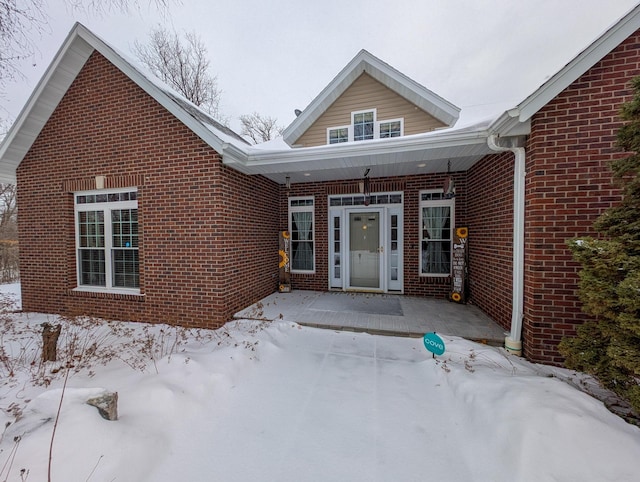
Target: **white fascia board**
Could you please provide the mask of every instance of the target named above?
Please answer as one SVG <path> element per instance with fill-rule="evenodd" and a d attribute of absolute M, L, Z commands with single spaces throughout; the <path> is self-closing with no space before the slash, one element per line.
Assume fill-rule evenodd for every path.
<path fill-rule="evenodd" d="M 363 49 L 357 54 L 283 132 L 283 138 L 290 145 L 298 139 L 361 74 L 365 72 L 382 84 L 451 127 L 459 119 L 460 108 L 442 98 Z"/>
<path fill-rule="evenodd" d="M 360 57 L 367 51 L 361 50 L 336 76 L 312 101 L 301 113 L 282 133 L 283 139 L 290 145 L 302 135 L 320 116 L 357 78 L 364 70 L 363 62 Z"/>
<path fill-rule="evenodd" d="M 171 99 L 172 98 L 110 46 L 92 33 L 87 29 L 82 26 L 81 35 L 88 36 L 90 40 L 98 51 L 129 78 L 192 131 L 206 143 L 219 153 L 221 153 L 225 142 L 221 139 L 209 128 L 201 123 Z"/>
<path fill-rule="evenodd" d="M 452 152 L 466 146 L 475 146 L 486 147 L 486 139 L 489 133 L 484 129 L 453 132 L 438 131 L 435 135 L 387 139 L 381 142 L 367 141 L 366 145 L 362 143 L 349 143 L 278 151 L 250 152 L 248 156 L 241 152 L 225 149 L 222 162 L 248 174 L 257 174 L 269 172 L 304 171 L 343 167 L 352 160 L 361 165 L 376 164 L 390 164 L 414 152 L 436 152 L 440 154 L 448 150 Z"/>
<path fill-rule="evenodd" d="M 85 41 L 77 39 L 77 31 L 81 24 L 76 24 L 66 38 L 20 112 L 0 146 L 0 157 L 3 173 L 12 170 L 11 179 L 15 180 L 15 171 L 24 156 L 28 151 L 56 107 L 94 49 L 90 44 Z M 28 129 L 24 128 L 29 123 Z"/>
<path fill-rule="evenodd" d="M 6 136 L 0 146 L 0 159 L 2 163 L 0 175 L 5 180 L 15 180 L 15 171 L 64 95 L 92 53 L 96 50 L 172 114 L 215 150 L 221 154 L 224 143 L 211 129 L 201 123 L 172 100 L 170 96 L 150 80 L 115 50 L 95 35 L 80 23 L 76 23 L 68 35 Z"/>
<path fill-rule="evenodd" d="M 367 58 L 364 71 L 376 80 L 428 113 L 440 120 L 451 127 L 455 124 L 459 117 L 461 109 L 405 75 L 372 55 L 365 51 Z"/>
<path fill-rule="evenodd" d="M 514 128 L 518 122 L 528 122 L 537 112 L 558 95 L 637 30 L 640 26 L 640 4 L 630 11 L 573 59 L 539 88 L 516 107 L 499 118 L 490 126 L 490 131 L 505 135 L 504 129 L 509 130 Z"/>

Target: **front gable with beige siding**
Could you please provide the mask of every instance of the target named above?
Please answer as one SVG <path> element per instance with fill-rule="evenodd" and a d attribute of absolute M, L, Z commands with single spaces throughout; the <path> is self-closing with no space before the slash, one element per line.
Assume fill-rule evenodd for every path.
<path fill-rule="evenodd" d="M 372 121 L 376 128 L 371 138 L 403 136 L 426 133 L 436 129 L 454 126 L 459 116 L 459 108 L 366 51 L 362 50 L 354 58 L 298 116 L 283 132 L 283 140 L 293 148 L 322 146 L 336 142 L 348 142 L 361 140 L 354 136 L 355 113 L 373 112 L 373 120 L 369 117 L 370 129 Z M 330 131 L 341 128 L 344 130 L 334 142 L 330 142 Z M 390 125 L 381 125 L 386 121 L 395 121 L 392 129 Z M 382 135 L 386 127 L 386 135 Z"/>
<path fill-rule="evenodd" d="M 360 75 L 346 91 L 339 96 L 336 100 L 318 119 L 295 143 L 295 147 L 308 147 L 328 144 L 327 133 L 328 129 L 350 125 L 352 121 L 352 113 L 357 112 L 375 110 L 377 122 L 388 121 L 402 119 L 403 135 L 408 135 L 428 132 L 438 128 L 447 127 L 444 123 L 373 78 L 365 72 Z"/>

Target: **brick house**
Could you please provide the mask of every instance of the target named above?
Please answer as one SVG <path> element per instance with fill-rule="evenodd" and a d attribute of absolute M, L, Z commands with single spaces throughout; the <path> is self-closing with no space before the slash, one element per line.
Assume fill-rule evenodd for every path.
<path fill-rule="evenodd" d="M 617 155 L 615 140 L 620 105 L 631 97 L 629 81 L 640 72 L 640 8 L 636 7 L 521 103 L 487 121 L 459 122 L 459 108 L 362 50 L 285 130 L 282 141 L 253 146 L 144 73 L 80 24 L 74 27 L 0 148 L 0 176 L 17 178 L 23 310 L 218 327 L 236 312 L 278 289 L 278 234 L 285 230 L 291 233 L 291 281 L 294 289 L 361 291 L 447 298 L 458 293 L 452 279 L 453 237 L 468 229 L 468 268 L 463 295 L 511 333 L 505 343 L 516 348 L 522 340 L 524 354 L 533 361 L 562 363 L 555 345 L 585 319 L 576 296 L 577 266 L 566 247 L 566 239 L 591 233 L 595 217 L 620 200 L 607 166 Z"/>

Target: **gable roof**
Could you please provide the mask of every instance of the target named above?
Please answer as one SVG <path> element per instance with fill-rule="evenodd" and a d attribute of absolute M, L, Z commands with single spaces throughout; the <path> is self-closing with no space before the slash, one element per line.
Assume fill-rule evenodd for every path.
<path fill-rule="evenodd" d="M 408 77 L 363 49 L 358 53 L 283 132 L 283 138 L 289 145 L 293 145 L 302 135 L 337 99 L 341 95 L 364 73 L 366 73 L 389 89 L 401 96 L 450 127 L 454 125 L 459 116 L 460 109 L 454 105 Z"/>
<path fill-rule="evenodd" d="M 55 108 L 93 51 L 97 50 L 221 155 L 224 163 L 246 174 L 260 174 L 282 185 L 289 176 L 292 182 L 302 182 L 360 178 L 364 168 L 374 167 L 370 177 L 446 171 L 449 158 L 453 170 L 466 170 L 491 151 L 487 144 L 487 138 L 494 134 L 502 136 L 529 134 L 531 117 L 638 29 L 640 25 L 640 4 L 631 10 L 546 82 L 515 107 L 495 116 L 463 126 L 458 125 L 422 134 L 363 142 L 299 148 L 294 149 L 283 145 L 249 146 L 244 139 L 218 123 L 204 112 L 152 77 L 145 74 L 114 49 L 79 24 L 75 25 L 4 140 L 0 147 L 0 179 L 15 180 L 15 170 Z M 399 89 L 403 84 L 406 89 L 404 97 L 414 95 L 429 101 L 441 120 L 448 115 L 448 125 L 454 125 L 460 110 L 363 50 L 358 54 L 285 131 L 285 136 L 295 136 L 302 133 L 351 82 L 365 71 L 379 81 L 372 73 L 376 71 Z"/>
<path fill-rule="evenodd" d="M 640 29 L 640 4 L 634 7 L 569 62 L 560 70 L 519 104 L 505 112 L 494 121 L 488 129 L 492 132 L 506 135 L 520 124 L 528 121 L 542 108 L 623 42 L 637 30 Z"/>
<path fill-rule="evenodd" d="M 76 23 L 60 48 L 0 146 L 0 179 L 13 179 L 17 168 L 62 98 L 92 53 L 97 51 L 214 149 L 221 154 L 226 145 L 249 146 L 246 141 L 230 129 L 222 125 L 210 116 L 152 76 L 144 73 L 124 56 L 94 34 L 80 23 Z"/>

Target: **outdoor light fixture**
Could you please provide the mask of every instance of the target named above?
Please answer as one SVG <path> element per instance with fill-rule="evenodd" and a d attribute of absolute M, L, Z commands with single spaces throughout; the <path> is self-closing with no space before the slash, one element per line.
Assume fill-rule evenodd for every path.
<path fill-rule="evenodd" d="M 291 188 L 291 181 L 290 176 L 286 176 L 285 179 L 285 183 L 287 191 L 288 190 Z"/>
<path fill-rule="evenodd" d="M 451 174 L 451 162 L 452 161 L 448 160 L 447 174 L 448 174 L 447 178 L 446 178 L 443 190 L 444 192 L 444 196 L 446 199 L 450 199 L 454 198 L 456 194 L 455 187 L 455 183 L 453 177 Z"/>
<path fill-rule="evenodd" d="M 371 168 L 367 168 L 364 173 L 363 179 L 360 183 L 360 191 L 364 196 L 364 205 L 368 207 L 370 200 L 370 180 L 368 176 Z"/>

